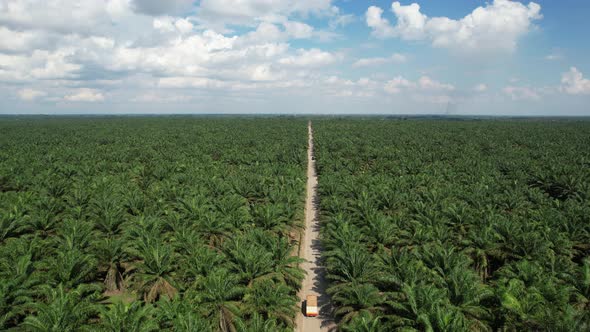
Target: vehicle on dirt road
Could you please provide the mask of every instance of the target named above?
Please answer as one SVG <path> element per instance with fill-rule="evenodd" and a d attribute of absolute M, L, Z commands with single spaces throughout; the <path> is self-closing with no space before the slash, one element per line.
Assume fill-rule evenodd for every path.
<path fill-rule="evenodd" d="M 308 317 L 314 317 L 318 316 L 317 296 L 313 295 L 309 295 L 306 297 L 305 306 L 305 315 Z"/>

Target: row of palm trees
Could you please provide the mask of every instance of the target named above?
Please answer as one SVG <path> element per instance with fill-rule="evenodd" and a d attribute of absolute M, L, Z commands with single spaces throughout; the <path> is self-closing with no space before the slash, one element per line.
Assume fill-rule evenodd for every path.
<path fill-rule="evenodd" d="M 514 121 L 478 122 L 349 120 L 314 121 L 318 167 L 322 236 L 331 297 L 340 330 L 347 331 L 543 331 L 581 331 L 590 329 L 590 180 L 590 150 L 590 125 L 584 122 L 526 122 Z"/>
<path fill-rule="evenodd" d="M 280 119 L 261 119 L 257 121 L 226 119 L 133 118 L 129 119 L 34 119 L 0 122 L 0 130 L 9 134 L 0 136 L 2 189 L 0 193 L 0 329 L 36 331 L 286 331 L 292 329 L 297 308 L 296 294 L 303 276 L 296 253 L 295 230 L 300 227 L 305 180 L 306 132 L 305 122 Z"/>

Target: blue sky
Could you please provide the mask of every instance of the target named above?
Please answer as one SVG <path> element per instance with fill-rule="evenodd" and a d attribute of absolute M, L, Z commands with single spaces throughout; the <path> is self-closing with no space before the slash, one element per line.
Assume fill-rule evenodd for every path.
<path fill-rule="evenodd" d="M 461 0 L 453 1 L 259 0 L 58 0 L 43 2 L 32 0 L 0 0 L 0 114 L 37 114 L 220 113 L 389 114 L 542 115 L 590 115 L 590 45 L 587 41 L 589 1 L 560 1 Z"/>

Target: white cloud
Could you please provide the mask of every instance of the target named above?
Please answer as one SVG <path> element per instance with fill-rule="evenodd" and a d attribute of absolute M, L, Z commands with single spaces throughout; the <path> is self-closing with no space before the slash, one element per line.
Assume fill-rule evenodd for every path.
<path fill-rule="evenodd" d="M 344 27 L 355 22 L 357 19 L 356 15 L 348 14 L 343 15 L 337 14 L 338 15 L 334 18 L 330 19 L 329 24 L 330 29 L 334 30 L 340 27 Z"/>
<path fill-rule="evenodd" d="M 232 60 L 232 49 L 237 39 L 236 37 L 225 37 L 212 31 L 205 31 L 200 34 L 196 34 L 181 38 L 169 39 L 165 42 L 155 47 L 134 47 L 122 46 L 115 49 L 111 55 L 99 60 L 103 66 L 111 70 L 119 71 L 123 70 L 130 71 L 138 71 L 172 76 L 181 75 L 201 75 L 209 73 L 207 67 L 213 64 Z"/>
<path fill-rule="evenodd" d="M 323 96 L 340 97 L 367 98 L 375 97 L 379 91 L 380 84 L 381 83 L 366 77 L 358 79 L 357 81 L 346 79 L 336 76 L 331 76 L 316 84 L 316 88 Z"/>
<path fill-rule="evenodd" d="M 154 15 L 154 16 L 171 14 L 180 13 L 187 10 L 191 8 L 194 2 L 193 0 L 132 0 L 133 6 L 137 11 L 148 15 Z"/>
<path fill-rule="evenodd" d="M 411 96 L 413 100 L 419 102 L 433 104 L 445 105 L 453 102 L 454 98 L 450 96 L 446 95 L 429 95 L 419 94 L 415 94 Z"/>
<path fill-rule="evenodd" d="M 398 53 L 394 53 L 392 56 L 388 57 L 363 58 L 356 61 L 352 66 L 355 67 L 361 67 L 378 66 L 387 64 L 392 63 L 403 63 L 407 61 L 407 57 L 405 55 Z"/>
<path fill-rule="evenodd" d="M 556 61 L 564 59 L 564 57 L 562 53 L 558 52 L 554 52 L 550 54 L 545 56 L 545 60 L 552 61 Z"/>
<path fill-rule="evenodd" d="M 130 13 L 129 1 L 125 0 L 107 0 L 103 1 L 87 0 L 80 0 L 76 1 L 66 0 L 56 0 L 40 2 L 36 0 L 3 0 L 0 3 L 0 25 L 22 29 L 36 29 L 48 31 L 57 31 L 65 33 L 79 32 L 86 33 L 93 30 L 103 22 L 119 21 L 126 15 Z"/>
<path fill-rule="evenodd" d="M 290 39 L 312 39 L 323 42 L 332 40 L 340 36 L 334 32 L 323 30 L 317 30 L 313 27 L 305 23 L 296 21 L 292 21 L 282 17 L 277 17 L 272 20 L 273 22 L 264 21 L 259 23 L 256 30 L 250 32 L 245 35 L 245 38 L 241 38 L 242 44 L 268 42 L 286 41 Z"/>
<path fill-rule="evenodd" d="M 411 88 L 415 88 L 416 84 L 400 76 L 399 76 L 389 81 L 385 84 L 384 89 L 387 93 L 394 94 L 396 94 L 402 91 L 402 89 Z"/>
<path fill-rule="evenodd" d="M 81 66 L 70 61 L 70 57 L 75 53 L 73 49 L 64 48 L 55 51 L 37 50 L 33 51 L 31 55 L 9 55 L 0 53 L 0 81 L 21 81 L 42 80 L 71 78 L 75 77 L 77 72 L 81 69 Z"/>
<path fill-rule="evenodd" d="M 131 5 L 130 0 L 107 0 L 106 3 L 106 11 L 113 20 L 118 20 L 127 15 L 131 14 Z M 174 2 L 174 0 L 169 1 L 165 2 L 170 3 Z M 146 2 L 148 0 L 141 0 L 142 2 Z"/>
<path fill-rule="evenodd" d="M 164 33 L 173 33 L 188 34 L 194 30 L 194 26 L 191 22 L 186 19 L 179 19 L 168 16 L 163 16 L 165 17 L 160 17 L 154 18 L 153 23 L 153 27 L 154 29 Z"/>
<path fill-rule="evenodd" d="M 575 67 L 571 67 L 569 71 L 562 74 L 561 85 L 561 90 L 569 94 L 575 95 L 584 94 L 590 94 L 590 80 L 584 78 L 582 73 Z"/>
<path fill-rule="evenodd" d="M 227 83 L 219 80 L 211 79 L 204 77 L 166 77 L 158 79 L 157 87 L 168 88 L 222 88 L 227 86 Z"/>
<path fill-rule="evenodd" d="M 390 59 L 388 58 L 380 57 L 376 57 L 374 58 L 363 58 L 356 61 L 352 66 L 357 68 L 360 67 L 378 66 L 390 63 Z"/>
<path fill-rule="evenodd" d="M 281 72 L 274 69 L 272 65 L 268 64 L 260 64 L 247 69 L 249 73 L 250 79 L 254 81 L 272 81 L 280 79 L 284 77 L 284 73 Z"/>
<path fill-rule="evenodd" d="M 326 52 L 315 48 L 309 50 L 301 49 L 297 51 L 297 55 L 282 58 L 279 61 L 280 64 L 289 66 L 308 67 L 316 67 L 329 65 L 335 63 L 337 60 L 337 56 L 329 52 Z"/>
<path fill-rule="evenodd" d="M 392 5 L 392 10 L 397 18 L 397 23 L 393 30 L 394 34 L 408 40 L 416 40 L 423 39 L 426 33 L 425 29 L 428 17 L 420 12 L 420 7 L 416 2 L 406 6 L 402 6 L 399 2 L 394 2 Z"/>
<path fill-rule="evenodd" d="M 399 76 L 385 83 L 384 89 L 387 93 L 392 94 L 397 94 L 403 91 L 420 91 L 425 93 L 442 92 L 449 92 L 455 90 L 454 85 L 439 82 L 427 76 L 422 76 L 415 82 L 408 80 L 401 76 Z"/>
<path fill-rule="evenodd" d="M 202 0 L 197 9 L 198 19 L 206 25 L 219 28 L 228 25 L 238 25 L 253 26 L 262 21 L 272 20 L 278 16 L 288 17 L 294 15 L 304 15 L 313 14 L 330 13 L 332 9 L 332 0 Z"/>
<path fill-rule="evenodd" d="M 442 83 L 432 79 L 430 77 L 426 76 L 422 76 L 418 81 L 419 85 L 422 89 L 439 91 L 444 90 L 448 91 L 452 91 L 456 88 L 453 85 L 449 84 Z"/>
<path fill-rule="evenodd" d="M 502 91 L 513 100 L 517 101 L 520 100 L 524 100 L 537 101 L 541 99 L 541 97 L 539 93 L 536 89 L 528 87 L 507 86 Z"/>
<path fill-rule="evenodd" d="M 27 88 L 23 89 L 22 89 L 17 92 L 20 99 L 26 101 L 33 101 L 41 97 L 43 97 L 47 95 L 47 93 L 43 91 Z"/>
<path fill-rule="evenodd" d="M 395 31 L 388 20 L 382 17 L 383 11 L 381 8 L 374 6 L 370 6 L 367 11 L 365 16 L 367 25 L 374 30 L 371 31 L 373 35 L 378 38 L 386 38 L 391 37 L 395 35 Z"/>
<path fill-rule="evenodd" d="M 460 20 L 456 20 L 445 17 L 428 17 L 420 11 L 420 6 L 416 3 L 405 6 L 396 1 L 392 5 L 392 11 L 397 19 L 396 25 L 392 26 L 387 19 L 382 17 L 383 10 L 373 6 L 369 7 L 366 14 L 368 26 L 372 28 L 374 37 L 383 38 L 396 37 L 407 40 L 429 40 L 434 47 L 448 48 L 457 51 L 481 52 L 486 51 L 513 51 L 516 47 L 519 39 L 529 32 L 534 21 L 542 18 L 540 12 L 541 6 L 533 2 L 526 5 L 519 2 L 507 0 L 495 0 L 490 4 L 477 8 L 471 13 Z"/>
<path fill-rule="evenodd" d="M 27 52 L 35 48 L 45 46 L 50 38 L 49 34 L 29 31 L 16 31 L 0 26 L 0 52 L 5 51 L 15 53 Z"/>
<path fill-rule="evenodd" d="M 486 84 L 481 83 L 473 87 L 473 91 L 478 92 L 484 92 L 488 90 L 488 88 Z"/>
<path fill-rule="evenodd" d="M 390 57 L 392 61 L 398 63 L 402 63 L 407 61 L 407 56 L 403 54 L 397 53 L 395 53 Z"/>
<path fill-rule="evenodd" d="M 160 94 L 152 92 L 147 92 L 149 93 L 144 93 L 132 98 L 130 101 L 138 103 L 178 103 L 189 102 L 195 99 L 190 95 L 168 94 Z"/>
<path fill-rule="evenodd" d="M 304 39 L 311 38 L 314 32 L 314 28 L 304 23 L 291 21 L 286 21 L 288 22 L 283 23 L 284 26 L 288 35 L 294 38 L 299 39 Z"/>
<path fill-rule="evenodd" d="M 320 30 L 316 30 L 313 35 L 313 39 L 320 42 L 331 42 L 342 38 L 342 35 L 338 33 L 332 31 Z"/>
<path fill-rule="evenodd" d="M 347 86 L 353 86 L 356 84 L 352 81 L 347 79 L 343 79 L 337 76 L 329 76 L 324 82 L 330 85 Z"/>
<path fill-rule="evenodd" d="M 79 89 L 79 90 L 71 94 L 65 96 L 63 99 L 67 101 L 74 102 L 97 102 L 104 101 L 105 98 L 101 92 L 93 89 Z"/>
<path fill-rule="evenodd" d="M 257 44 L 266 42 L 270 42 L 285 41 L 287 36 L 278 26 L 272 23 L 262 22 L 257 26 L 256 30 L 250 32 L 246 34 L 244 38 L 240 38 L 243 44 Z"/>
<path fill-rule="evenodd" d="M 375 87 L 379 84 L 376 81 L 369 78 L 363 77 L 364 78 L 360 78 L 357 82 L 358 85 L 365 87 Z"/>

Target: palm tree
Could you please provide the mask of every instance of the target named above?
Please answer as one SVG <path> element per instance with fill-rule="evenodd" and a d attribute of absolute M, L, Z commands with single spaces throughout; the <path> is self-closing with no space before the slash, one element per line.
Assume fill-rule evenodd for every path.
<path fill-rule="evenodd" d="M 353 206 L 352 205 L 352 210 L 356 217 L 357 217 L 362 221 L 367 221 L 370 215 L 374 214 L 377 210 L 377 205 L 372 195 L 368 191 L 362 190 L 357 196 Z"/>
<path fill-rule="evenodd" d="M 342 326 L 342 330 L 346 332 L 378 332 L 387 330 L 380 320 L 380 317 L 376 317 L 369 313 L 363 312 L 356 316 L 347 324 Z"/>
<path fill-rule="evenodd" d="M 395 241 L 397 237 L 398 229 L 391 219 L 379 212 L 375 212 L 373 213 L 369 213 L 366 217 L 366 226 L 362 228 L 364 232 L 371 241 L 373 247 L 375 248 L 381 245 L 386 247 L 390 247 Z"/>
<path fill-rule="evenodd" d="M 552 319 L 548 321 L 546 326 L 547 330 L 552 331 L 560 332 L 579 331 L 587 331 L 590 327 L 590 315 L 587 310 L 579 310 L 570 305 L 566 305 L 565 307 L 561 309 L 559 315 L 552 315 L 551 317 Z"/>
<path fill-rule="evenodd" d="M 338 250 L 334 250 L 326 253 L 328 271 L 326 277 L 336 284 L 329 288 L 327 292 L 335 293 L 342 287 L 346 288 L 353 284 L 373 283 L 378 279 L 379 271 L 378 267 L 367 250 L 356 244 L 351 244 Z"/>
<path fill-rule="evenodd" d="M 79 183 L 74 183 L 72 187 L 66 194 L 64 198 L 70 208 L 80 207 L 84 207 L 89 203 L 90 199 L 90 194 L 86 187 Z"/>
<path fill-rule="evenodd" d="M 292 331 L 292 328 L 281 328 L 274 319 L 268 319 L 257 313 L 255 313 L 248 319 L 239 319 L 236 321 L 235 328 L 236 332 L 283 332 Z"/>
<path fill-rule="evenodd" d="M 99 270 L 101 273 L 105 272 L 103 282 L 105 286 L 105 291 L 110 292 L 125 290 L 126 284 L 124 276 L 125 270 L 122 265 L 122 262 L 128 257 L 126 250 L 124 238 L 114 237 L 105 237 L 99 239 L 92 244 L 92 251 L 97 255 L 99 262 Z"/>
<path fill-rule="evenodd" d="M 491 275 L 491 264 L 490 260 L 493 258 L 501 259 L 502 255 L 502 250 L 501 252 L 499 243 L 501 237 L 490 224 L 484 227 L 476 229 L 474 228 L 468 232 L 469 244 L 463 252 L 471 257 L 474 262 L 474 267 L 480 276 L 484 281 Z"/>
<path fill-rule="evenodd" d="M 208 242 L 210 246 L 220 248 L 223 244 L 227 236 L 231 234 L 232 228 L 230 223 L 226 219 L 221 217 L 217 212 L 210 212 L 200 216 L 198 221 L 198 225 L 197 229 Z"/>
<path fill-rule="evenodd" d="M 501 300 L 502 311 L 502 315 L 504 319 L 504 328 L 518 330 L 537 330 L 542 329 L 543 325 L 539 316 L 543 311 L 546 304 L 545 300 L 538 290 L 526 287 L 523 281 L 516 279 L 510 279 L 506 285 L 500 285 L 499 292 Z"/>
<path fill-rule="evenodd" d="M 273 270 L 274 270 L 273 276 L 275 280 L 282 282 L 295 289 L 299 288 L 302 281 L 306 273 L 298 266 L 305 260 L 293 254 L 294 249 L 296 249 L 296 245 L 290 242 L 287 237 L 273 236 L 261 231 L 258 235 L 258 242 L 262 244 L 272 255 Z"/>
<path fill-rule="evenodd" d="M 83 221 L 69 219 L 65 219 L 59 227 L 57 232 L 59 237 L 59 243 L 60 249 L 71 250 L 77 249 L 82 250 L 86 249 L 90 241 L 92 234 L 92 226 L 90 223 Z"/>
<path fill-rule="evenodd" d="M 154 240 L 154 239 L 158 239 L 162 236 L 163 230 L 165 224 L 159 217 L 151 215 L 142 215 L 136 218 L 133 218 L 126 228 L 124 236 L 127 238 L 129 243 L 142 242 L 150 242 Z"/>
<path fill-rule="evenodd" d="M 14 325 L 25 315 L 27 306 L 33 302 L 34 295 L 36 294 L 35 289 L 42 281 L 35 275 L 31 253 L 16 254 L 0 261 L 0 270 L 2 273 L 0 276 L 0 328 L 7 328 L 12 325 Z"/>
<path fill-rule="evenodd" d="M 336 303 L 338 307 L 335 311 L 336 315 L 341 317 L 341 324 L 346 324 L 350 322 L 354 319 L 362 315 L 368 314 L 373 315 L 377 314 L 383 311 L 384 309 L 381 305 L 387 300 L 373 284 L 362 284 L 352 283 L 349 287 L 345 288 L 333 295 L 332 300 Z"/>
<path fill-rule="evenodd" d="M 590 325 L 590 257 L 583 260 L 583 264 L 575 283 L 579 298 L 579 306 L 584 313 L 585 311 L 585 317 Z"/>
<path fill-rule="evenodd" d="M 326 231 L 327 235 L 325 240 L 323 242 L 324 249 L 327 251 L 335 250 L 343 247 L 351 243 L 363 243 L 366 239 L 360 228 L 348 220 L 348 216 L 342 213 L 339 213 L 329 218 L 329 222 L 326 223 Z"/>
<path fill-rule="evenodd" d="M 273 270 L 273 262 L 272 260 L 273 254 L 260 245 L 255 242 L 255 233 L 245 233 L 234 238 L 228 242 L 224 249 L 230 262 L 232 263 L 232 268 L 247 285 L 251 286 L 254 280 L 271 274 Z"/>
<path fill-rule="evenodd" d="M 279 282 L 275 282 L 267 279 L 263 279 L 254 283 L 244 297 L 244 306 L 248 311 L 262 315 L 266 319 L 275 320 L 281 324 L 288 327 L 293 327 L 294 324 L 293 319 L 297 310 L 296 304 L 298 299 L 291 293 L 291 289 L 287 286 Z"/>
<path fill-rule="evenodd" d="M 212 322 L 219 322 L 215 324 L 219 330 L 223 332 L 233 331 L 236 318 L 240 314 L 239 301 L 244 293 L 244 287 L 239 285 L 238 280 L 234 274 L 224 269 L 217 269 L 212 272 L 198 284 L 198 292 L 194 295 L 199 299 L 198 301 Z"/>
<path fill-rule="evenodd" d="M 47 302 L 36 302 L 30 305 L 33 314 L 26 317 L 22 326 L 27 330 L 45 332 L 70 332 L 77 331 L 88 322 L 89 318 L 97 313 L 97 307 L 86 298 L 84 296 L 87 290 L 83 288 L 72 289 L 68 293 L 65 289 L 64 285 L 60 284 L 56 288 L 49 286 L 44 286 L 42 292 L 47 299 Z"/>
<path fill-rule="evenodd" d="M 432 285 L 422 284 L 404 284 L 399 293 L 390 293 L 387 303 L 387 310 L 392 314 L 385 316 L 394 326 L 403 327 L 412 327 L 427 331 L 434 331 L 433 326 L 440 306 L 445 306 L 446 298 L 444 291 Z"/>
<path fill-rule="evenodd" d="M 194 195 L 189 198 L 183 199 L 178 200 L 177 208 L 184 217 L 186 219 L 193 223 L 195 223 L 204 216 L 210 213 L 213 206 L 212 206 L 207 198 L 204 194 L 197 194 L 199 195 Z"/>
<path fill-rule="evenodd" d="M 251 211 L 252 218 L 254 223 L 258 226 L 265 230 L 273 231 L 277 234 L 288 234 L 289 229 L 288 225 L 287 220 L 284 215 L 283 210 L 280 205 L 274 204 L 258 204 L 252 206 Z"/>
<path fill-rule="evenodd" d="M 469 326 L 465 320 L 463 315 L 453 308 L 439 305 L 436 308 L 434 316 L 424 319 L 425 326 L 431 331 L 452 332 L 459 331 L 459 332 L 482 331 L 490 331 L 492 330 L 484 326 L 482 330 L 480 326 Z M 430 325 L 426 324 L 430 323 Z"/>
<path fill-rule="evenodd" d="M 454 246 L 446 245 L 442 246 L 438 244 L 430 244 L 422 247 L 417 251 L 417 255 L 425 264 L 429 268 L 436 273 L 436 275 L 444 280 L 453 269 L 458 269 L 467 270 L 472 263 L 469 257 L 461 253 L 457 252 Z"/>
<path fill-rule="evenodd" d="M 153 307 L 149 304 L 144 305 L 140 302 L 134 302 L 130 304 L 126 304 L 121 301 L 119 301 L 114 304 L 100 307 L 100 330 L 106 332 L 140 332 L 159 331 L 159 327 L 154 318 L 154 312 Z"/>
<path fill-rule="evenodd" d="M 342 212 L 348 209 L 348 201 L 338 196 L 322 196 L 320 204 L 322 213 L 327 216 L 331 216 Z M 321 189 L 321 183 L 320 186 Z"/>
<path fill-rule="evenodd" d="M 251 217 L 248 210 L 248 203 L 246 199 L 239 195 L 233 194 L 235 195 L 225 196 L 218 200 L 214 204 L 216 209 L 219 213 L 221 217 L 226 219 L 230 223 L 231 223 L 234 229 L 242 229 L 246 223 L 250 221 Z"/>
<path fill-rule="evenodd" d="M 200 331 L 207 332 L 212 331 L 210 324 L 203 316 L 194 310 L 194 306 L 188 298 L 183 298 L 176 296 L 173 300 L 166 297 L 162 299 L 158 302 L 158 319 L 162 328 L 167 331 L 184 332 Z"/>
<path fill-rule="evenodd" d="M 162 296 L 166 296 L 172 299 L 178 290 L 173 286 L 174 282 L 172 278 L 174 275 L 175 268 L 174 264 L 176 256 L 172 248 L 164 243 L 158 238 L 154 238 L 147 236 L 137 240 L 136 246 L 128 249 L 128 252 L 140 260 L 136 265 L 137 272 L 133 276 L 138 279 L 143 296 L 145 301 L 149 303 L 156 301 Z"/>
<path fill-rule="evenodd" d="M 124 200 L 112 191 L 114 190 L 110 188 L 101 188 L 109 185 L 102 182 L 97 190 L 97 194 L 93 196 L 90 202 L 90 215 L 96 229 L 110 236 L 111 236 L 121 233 L 121 226 L 125 220 L 122 201 Z"/>
<path fill-rule="evenodd" d="M 64 248 L 63 250 L 58 248 L 56 255 L 51 257 L 46 260 L 39 263 L 40 267 L 47 271 L 48 275 L 52 276 L 53 280 L 57 283 L 63 284 L 67 289 L 74 288 L 81 284 L 89 281 L 93 279 L 96 272 L 97 260 L 92 256 L 84 253 L 77 249 L 70 250 Z"/>
<path fill-rule="evenodd" d="M 190 284 L 195 282 L 206 276 L 217 267 L 224 262 L 225 257 L 222 254 L 206 245 L 196 243 L 194 244 L 189 244 L 183 248 L 187 251 L 182 255 L 178 274 L 184 283 Z"/>
<path fill-rule="evenodd" d="M 494 297 L 493 291 L 487 286 L 481 283 L 481 280 L 477 274 L 471 270 L 458 266 L 453 268 L 447 276 L 446 281 L 450 302 L 466 317 L 465 321 L 469 325 L 471 330 L 484 331 L 490 331 L 493 329 L 485 322 L 491 320 L 492 316 L 490 310 L 486 308 L 483 302 Z"/>
<path fill-rule="evenodd" d="M 91 211 L 92 219 L 97 230 L 109 236 L 119 235 L 122 229 L 122 225 L 125 221 L 124 214 L 120 201 L 121 201 L 118 197 L 107 191 L 96 197 L 91 201 Z"/>
<path fill-rule="evenodd" d="M 144 193 L 138 189 L 135 189 L 127 191 L 125 203 L 124 205 L 128 213 L 134 216 L 138 216 L 144 214 L 146 210 L 148 203 Z"/>
<path fill-rule="evenodd" d="M 0 213 L 0 243 L 4 242 L 8 238 L 17 236 L 22 230 L 26 227 L 27 217 L 22 209 L 17 206 L 13 206 L 8 213 Z"/>
<path fill-rule="evenodd" d="M 26 230 L 32 232 L 38 233 L 44 238 L 50 235 L 54 230 L 57 224 L 57 217 L 63 210 L 62 204 L 56 198 L 45 196 L 41 196 L 36 203 L 35 211 L 27 221 Z"/>

